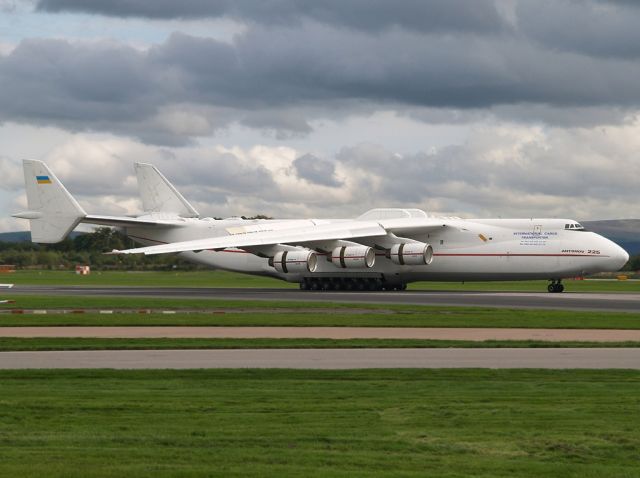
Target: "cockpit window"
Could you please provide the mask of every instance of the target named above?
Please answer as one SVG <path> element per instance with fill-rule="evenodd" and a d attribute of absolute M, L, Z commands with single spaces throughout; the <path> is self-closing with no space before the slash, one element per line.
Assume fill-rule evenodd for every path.
<path fill-rule="evenodd" d="M 581 224 L 577 223 L 567 223 L 569 224 L 565 224 L 565 229 L 585 231 L 585 229 Z"/>

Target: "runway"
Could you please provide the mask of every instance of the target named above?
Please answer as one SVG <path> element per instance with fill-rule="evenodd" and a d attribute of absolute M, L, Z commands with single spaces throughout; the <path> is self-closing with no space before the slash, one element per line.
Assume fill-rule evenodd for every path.
<path fill-rule="evenodd" d="M 410 368 L 481 368 L 502 369 L 525 368 L 556 369 L 640 369 L 640 348 L 491 348 L 487 349 L 297 349 L 207 350 L 170 350 L 23 352 L 0 352 L 0 369 L 74 369 L 83 368 L 136 369 L 256 368 L 323 369 Z"/>
<path fill-rule="evenodd" d="M 84 338 L 206 338 L 217 339 L 226 338 L 247 339 L 251 338 L 274 339 L 407 339 L 484 341 L 491 340 L 513 340 L 603 342 L 622 342 L 629 341 L 640 342 L 640 330 L 586 329 L 534 329 L 512 328 L 427 328 L 405 327 L 232 327 L 172 326 L 130 326 L 122 327 L 100 326 L 39 326 L 35 327 L 0 327 L 0 337 L 27 338 L 59 338 L 63 337 Z"/>
<path fill-rule="evenodd" d="M 10 294 L 43 295 L 110 296 L 131 297 L 194 298 L 206 298 L 226 300 L 251 301 L 261 300 L 268 301 L 284 301 L 353 303 L 425 305 L 468 306 L 538 309 L 589 310 L 631 312 L 640 312 L 640 294 L 618 293 L 570 293 L 552 294 L 545 292 L 483 292 L 461 291 L 414 291 L 392 292 L 314 292 L 286 289 L 209 288 L 147 287 L 125 287 L 43 286 L 21 286 L 17 285 Z"/>

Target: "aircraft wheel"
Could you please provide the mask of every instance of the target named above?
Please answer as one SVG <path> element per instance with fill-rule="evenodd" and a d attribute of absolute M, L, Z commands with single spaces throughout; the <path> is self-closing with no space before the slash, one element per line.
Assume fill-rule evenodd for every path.
<path fill-rule="evenodd" d="M 548 291 L 554 293 L 560 293 L 564 291 L 564 285 L 560 282 L 555 282 L 555 281 L 548 285 Z"/>
<path fill-rule="evenodd" d="M 300 282 L 299 285 L 300 290 L 308 290 L 308 285 L 306 280 L 304 280 Z"/>
<path fill-rule="evenodd" d="M 316 291 L 320 289 L 320 285 L 318 281 L 317 280 L 313 280 L 310 285 L 310 289 L 314 291 Z"/>

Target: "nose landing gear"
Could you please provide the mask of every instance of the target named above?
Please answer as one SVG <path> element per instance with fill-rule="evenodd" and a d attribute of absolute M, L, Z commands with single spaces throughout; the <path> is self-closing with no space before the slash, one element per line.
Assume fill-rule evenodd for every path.
<path fill-rule="evenodd" d="M 552 280 L 547 289 L 549 293 L 560 293 L 564 291 L 564 286 L 561 282 L 561 278 L 557 280 Z"/>

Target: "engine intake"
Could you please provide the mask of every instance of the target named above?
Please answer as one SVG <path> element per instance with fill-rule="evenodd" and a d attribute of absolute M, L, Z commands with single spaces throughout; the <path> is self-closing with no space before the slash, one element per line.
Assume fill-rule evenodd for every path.
<path fill-rule="evenodd" d="M 393 263 L 400 265 L 429 265 L 433 259 L 433 249 L 431 245 L 424 243 L 416 242 L 418 243 L 410 243 L 396 244 L 391 248 L 389 257 Z"/>
<path fill-rule="evenodd" d="M 287 273 L 297 273 L 314 272 L 317 268 L 317 257 L 315 253 L 311 251 L 302 250 L 300 251 L 280 251 L 275 254 L 273 260 L 273 266 L 278 272 Z"/>
<path fill-rule="evenodd" d="M 375 252 L 371 247 L 365 246 L 341 246 L 333 249 L 331 257 L 331 262 L 338 267 L 343 268 L 371 268 L 375 263 Z"/>

